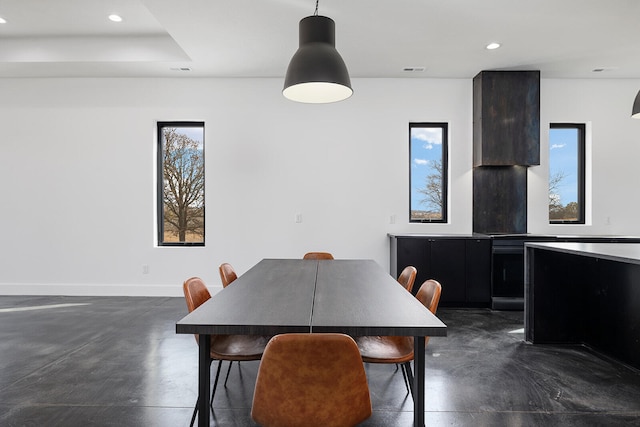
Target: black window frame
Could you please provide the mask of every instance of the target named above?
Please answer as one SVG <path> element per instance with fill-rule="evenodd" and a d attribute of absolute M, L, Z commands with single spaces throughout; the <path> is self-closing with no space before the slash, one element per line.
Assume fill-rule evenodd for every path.
<path fill-rule="evenodd" d="M 408 137 L 409 141 L 409 223 L 447 223 L 448 221 L 448 143 L 448 122 L 409 122 L 409 133 Z M 441 197 L 442 201 L 441 212 L 441 219 L 414 219 L 412 215 L 412 164 L 413 160 L 412 145 L 412 128 L 439 128 L 442 132 L 442 142 L 441 146 L 442 154 L 442 192 Z"/>
<path fill-rule="evenodd" d="M 157 217 L 157 243 L 158 247 L 204 247 L 206 240 L 206 208 L 205 201 L 206 171 L 203 164 L 203 216 L 202 220 L 203 234 L 201 242 L 168 242 L 164 241 L 164 204 L 163 200 L 164 196 L 164 135 L 163 128 L 183 128 L 187 127 L 202 128 L 202 149 L 203 163 L 205 160 L 205 123 L 201 121 L 159 121 L 157 124 L 157 189 L 156 193 Z"/>
<path fill-rule="evenodd" d="M 549 130 L 554 129 L 573 129 L 577 130 L 577 150 L 578 148 L 577 159 L 578 186 L 577 190 L 578 218 L 575 220 L 553 220 L 549 218 L 549 224 L 569 224 L 583 225 L 586 221 L 585 193 L 586 173 L 586 123 L 550 123 Z"/>

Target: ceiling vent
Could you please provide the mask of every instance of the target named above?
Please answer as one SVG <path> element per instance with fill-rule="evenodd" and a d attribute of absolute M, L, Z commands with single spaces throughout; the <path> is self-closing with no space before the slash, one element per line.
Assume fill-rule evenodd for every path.
<path fill-rule="evenodd" d="M 404 67 L 403 70 L 405 72 L 424 72 L 426 68 L 424 67 Z"/>

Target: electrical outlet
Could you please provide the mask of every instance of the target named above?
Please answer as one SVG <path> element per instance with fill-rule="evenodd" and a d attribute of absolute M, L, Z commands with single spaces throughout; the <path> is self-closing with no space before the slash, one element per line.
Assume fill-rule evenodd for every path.
<path fill-rule="evenodd" d="M 142 266 L 142 274 L 149 274 L 149 265 L 145 264 L 143 265 Z"/>
<path fill-rule="evenodd" d="M 301 213 L 297 213 L 295 216 L 295 223 L 302 223 L 302 215 Z"/>

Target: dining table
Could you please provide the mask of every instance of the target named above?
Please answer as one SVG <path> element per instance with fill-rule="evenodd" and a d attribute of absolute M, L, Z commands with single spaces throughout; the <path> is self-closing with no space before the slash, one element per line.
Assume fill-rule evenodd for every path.
<path fill-rule="evenodd" d="M 210 425 L 209 405 L 210 387 L 210 335 L 226 334 L 269 335 L 288 333 L 342 333 L 354 336 L 389 335 L 414 337 L 414 426 L 424 427 L 425 379 L 425 336 L 446 336 L 447 326 L 442 322 L 373 260 L 351 259 L 320 260 L 284 259 L 263 259 L 218 293 L 176 323 L 176 332 L 180 334 L 199 334 L 198 379 L 198 423 L 200 427 Z"/>

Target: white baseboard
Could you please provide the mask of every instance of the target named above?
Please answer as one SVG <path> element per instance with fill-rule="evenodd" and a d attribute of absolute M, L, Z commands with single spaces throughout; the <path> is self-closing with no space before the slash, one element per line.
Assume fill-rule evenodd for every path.
<path fill-rule="evenodd" d="M 0 283 L 0 295 L 16 295 L 39 296 L 43 295 L 50 296 L 134 296 L 139 297 L 143 296 L 156 297 L 184 297 L 181 284 L 177 285 L 145 285 L 137 284 L 133 285 L 115 284 L 67 284 L 53 283 L 45 284 L 23 283 Z M 220 286 L 209 289 L 212 295 L 223 288 Z"/>

